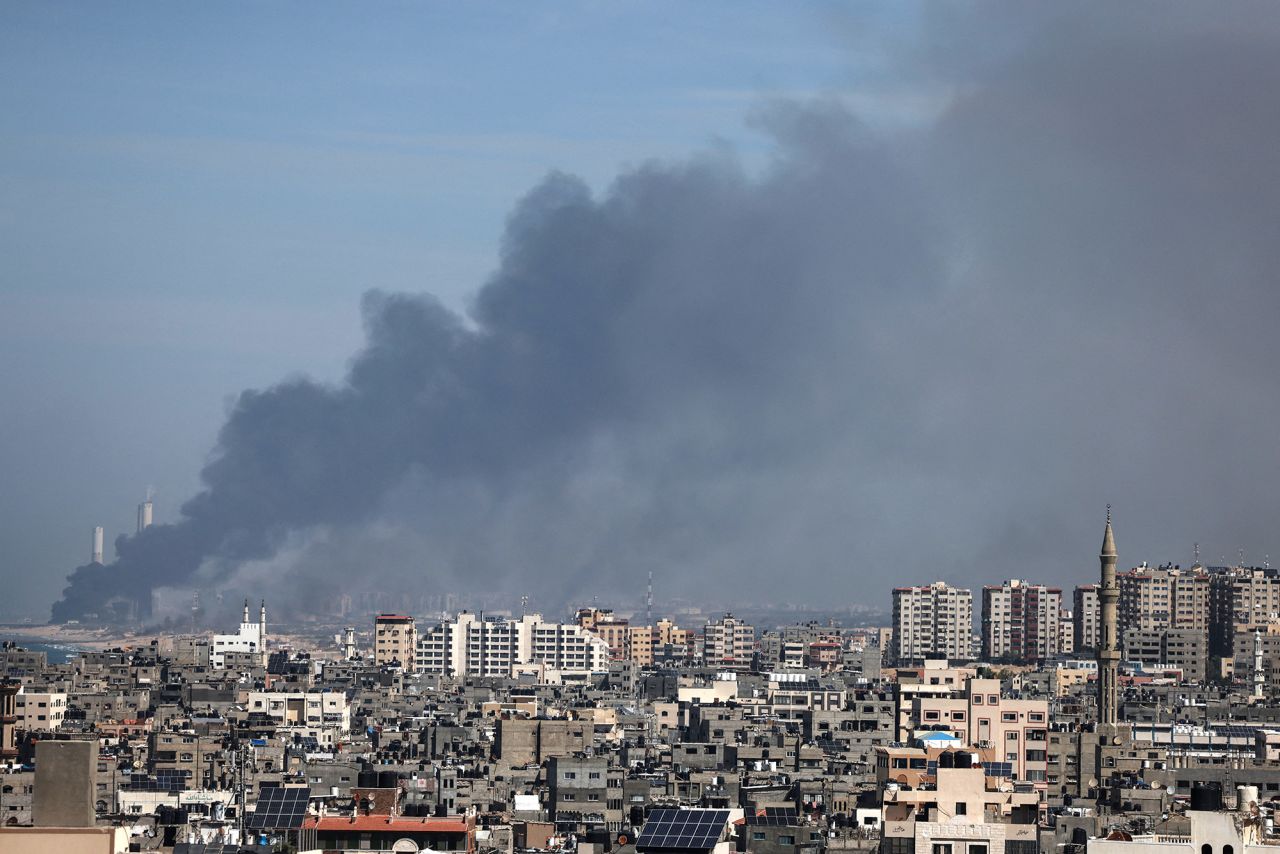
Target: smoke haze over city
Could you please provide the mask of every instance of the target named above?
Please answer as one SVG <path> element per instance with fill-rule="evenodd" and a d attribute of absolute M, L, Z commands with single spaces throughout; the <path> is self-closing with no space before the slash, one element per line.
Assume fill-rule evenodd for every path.
<path fill-rule="evenodd" d="M 254 590 L 292 609 L 320 608 L 351 587 L 418 591 L 512 590 L 556 605 L 607 590 L 639 600 L 649 572 L 665 596 L 883 604 L 895 579 L 982 584 L 1017 576 L 1065 586 L 1092 578 L 1104 504 L 1115 504 L 1121 561 L 1191 562 L 1192 541 L 1205 543 L 1205 561 L 1265 561 L 1277 514 L 1280 288 L 1279 14 L 1273 5 L 1208 6 L 952 4 L 841 15 L 813 6 L 792 9 L 846 65 L 801 84 L 756 86 L 746 62 L 742 97 L 716 100 L 724 137 L 666 143 L 604 170 L 596 153 L 580 175 L 567 144 L 543 177 L 514 186 L 495 261 L 480 273 L 463 263 L 447 287 L 421 257 L 386 282 L 374 270 L 343 270 L 363 297 L 326 289 L 316 301 L 362 317 L 363 341 L 308 326 L 305 266 L 278 265 L 299 283 L 288 299 L 263 297 L 265 322 L 224 323 L 266 340 L 305 341 L 287 367 L 235 393 L 190 495 L 159 494 L 157 525 L 117 539 L 105 565 L 61 566 L 33 538 L 87 538 L 103 493 L 65 484 L 117 474 L 116 462 L 64 479 L 65 527 L 5 525 L 14 554 L 0 565 L 29 608 L 47 601 L 71 572 L 53 618 L 77 618 L 156 590 Z M 43 346 L 19 328 L 58 315 L 34 297 L 42 275 L 71 275 L 17 236 L 0 240 L 4 277 L 17 282 L 1 348 L 31 370 L 0 385 L 21 415 L 0 429 L 4 458 L 20 473 L 60 469 L 59 447 L 101 446 L 129 420 L 128 406 L 100 407 L 38 441 L 55 373 L 42 374 Z M 265 253 L 255 275 L 274 276 L 271 252 L 306 254 L 324 233 L 300 228 Z M 169 457 L 134 449 L 128 459 L 143 487 Z M 208 407 L 154 390 L 143 409 Z M 129 387 L 148 384 L 141 355 L 114 378 Z M 6 149 L 33 155 L 9 111 Z M 378 209 L 389 231 L 412 232 L 413 223 Z M 94 351 L 81 340 L 70 346 L 72 368 Z M 3 214 L 12 223 L 31 215 L 20 203 Z M 26 487 L 9 482 L 5 498 L 16 505 Z M 406 243 L 442 241 L 428 229 Z M 182 359 L 216 358 L 194 346 Z"/>

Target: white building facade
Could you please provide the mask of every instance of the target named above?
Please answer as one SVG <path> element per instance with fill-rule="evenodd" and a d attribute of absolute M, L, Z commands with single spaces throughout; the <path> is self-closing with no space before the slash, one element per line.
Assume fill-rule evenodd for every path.
<path fill-rule="evenodd" d="M 216 669 L 224 669 L 226 665 L 226 653 L 249 653 L 261 657 L 264 665 L 266 661 L 266 635 L 267 627 L 265 601 L 261 604 L 258 622 L 250 622 L 249 603 L 247 599 L 244 604 L 243 619 L 236 634 L 216 634 L 211 637 L 209 654 L 211 666 Z"/>
<path fill-rule="evenodd" d="M 587 673 L 607 670 L 610 657 L 609 644 L 585 628 L 572 624 L 548 623 L 538 614 L 527 615 L 517 620 L 486 618 L 480 615 L 465 612 L 423 631 L 417 645 L 416 668 L 421 673 L 478 676 L 511 676 L 515 670 L 530 665 L 539 665 L 547 670 L 575 673 Z"/>

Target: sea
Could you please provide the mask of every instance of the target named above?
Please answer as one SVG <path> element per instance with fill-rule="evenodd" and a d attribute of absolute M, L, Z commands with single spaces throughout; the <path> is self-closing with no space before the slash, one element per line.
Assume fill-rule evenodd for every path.
<path fill-rule="evenodd" d="M 47 653 L 47 659 L 50 664 L 60 664 L 65 663 L 72 657 L 85 650 L 74 645 L 63 642 L 29 638 L 12 638 L 0 634 L 0 641 L 11 641 L 21 648 L 33 651 L 42 651 Z"/>

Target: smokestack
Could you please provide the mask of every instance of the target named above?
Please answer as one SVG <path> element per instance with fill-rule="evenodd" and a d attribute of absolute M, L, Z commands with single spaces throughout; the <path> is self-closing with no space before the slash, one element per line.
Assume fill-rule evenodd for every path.
<path fill-rule="evenodd" d="M 102 526 L 98 526 L 93 529 L 91 563 L 100 564 L 104 563 L 104 530 Z"/>
<path fill-rule="evenodd" d="M 153 504 L 149 496 L 145 501 L 138 506 L 137 517 L 137 532 L 140 533 L 145 529 L 152 525 L 153 517 Z"/>

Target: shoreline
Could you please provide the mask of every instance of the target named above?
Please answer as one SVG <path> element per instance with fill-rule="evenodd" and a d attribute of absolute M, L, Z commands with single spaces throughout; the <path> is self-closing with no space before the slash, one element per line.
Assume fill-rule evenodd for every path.
<path fill-rule="evenodd" d="M 0 639 L 18 642 L 26 641 L 62 645 L 96 651 L 116 647 L 147 645 L 156 635 L 141 635 L 103 629 L 71 627 L 55 624 L 0 624 Z"/>

